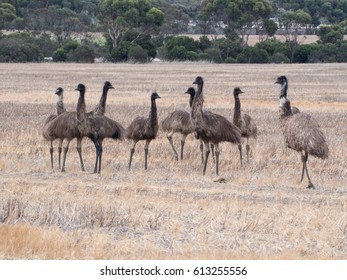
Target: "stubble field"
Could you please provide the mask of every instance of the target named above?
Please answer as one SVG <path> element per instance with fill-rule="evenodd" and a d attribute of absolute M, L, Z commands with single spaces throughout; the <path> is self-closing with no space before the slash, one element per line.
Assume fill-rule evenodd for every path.
<path fill-rule="evenodd" d="M 162 63 L 141 65 L 129 64 L 0 64 L 0 259 L 347 259 L 347 64 L 285 65 L 221 65 L 198 63 Z M 188 109 L 188 96 L 183 94 L 198 74 L 204 77 L 205 107 L 232 120 L 233 104 L 232 87 L 239 86 L 246 93 L 241 96 L 242 110 L 252 116 L 257 123 L 259 135 L 257 141 L 251 140 L 251 160 L 240 169 L 237 147 L 225 142 L 221 146 L 220 177 L 226 180 L 216 182 L 215 165 L 210 160 L 205 177 L 203 175 L 198 141 L 191 135 L 187 137 L 184 161 L 175 161 L 165 135 L 161 130 L 149 148 L 149 168 L 145 172 L 143 142 L 138 144 L 134 155 L 132 171 L 128 171 L 130 142 L 105 140 L 101 175 L 92 174 L 95 154 L 94 146 L 88 139 L 84 139 L 82 149 L 86 168 L 85 172 L 80 171 L 75 139 L 71 142 L 65 173 L 58 171 L 56 142 L 54 169 L 50 167 L 49 144 L 43 140 L 41 133 L 43 124 L 48 115 L 55 112 L 55 89 L 60 86 L 64 88 L 64 102 L 68 111 L 75 111 L 79 92 L 74 90 L 79 82 L 87 86 L 86 96 L 87 110 L 93 109 L 99 99 L 104 81 L 109 80 L 115 88 L 108 93 L 106 115 L 127 127 L 136 116 L 149 114 L 151 92 L 155 89 L 162 98 L 157 100 L 159 122 L 174 109 Z M 278 75 L 287 75 L 289 82 L 288 96 L 293 104 L 316 118 L 327 137 L 331 155 L 324 161 L 310 157 L 308 167 L 316 190 L 306 189 L 307 181 L 300 183 L 301 162 L 297 153 L 286 148 L 279 125 L 278 110 L 279 86 L 273 84 Z M 178 136 L 174 136 L 177 149 L 179 145 Z"/>

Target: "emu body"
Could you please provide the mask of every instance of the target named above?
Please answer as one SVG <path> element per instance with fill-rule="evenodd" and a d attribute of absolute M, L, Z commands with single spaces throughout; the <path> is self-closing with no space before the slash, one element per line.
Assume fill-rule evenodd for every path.
<path fill-rule="evenodd" d="M 124 129 L 121 124 L 105 116 L 97 114 L 86 113 L 85 94 L 85 87 L 83 84 L 79 84 L 76 89 L 80 94 L 78 101 L 77 108 L 78 130 L 83 137 L 87 137 L 94 143 L 96 151 L 96 157 L 94 169 L 94 173 L 101 173 L 101 161 L 102 157 L 103 149 L 102 145 L 105 138 L 110 138 L 116 140 L 124 140 Z"/>
<path fill-rule="evenodd" d="M 135 147 L 138 141 L 145 140 L 145 145 L 144 149 L 145 153 L 145 170 L 147 170 L 147 162 L 149 145 L 152 140 L 156 138 L 159 127 L 158 122 L 157 112 L 156 99 L 161 97 L 154 91 L 151 96 L 151 108 L 150 113 L 148 118 L 140 117 L 135 118 L 126 130 L 126 137 L 134 142 L 130 150 L 129 169 L 131 169 L 132 158 L 135 151 Z"/>
<path fill-rule="evenodd" d="M 239 96 L 239 94 L 242 94 L 243 92 L 240 88 L 236 87 L 238 88 L 234 88 L 234 108 L 233 123 L 240 129 L 241 133 L 241 137 L 247 138 L 246 139 L 246 143 L 247 163 L 249 160 L 249 150 L 250 152 L 249 139 L 250 137 L 255 138 L 257 138 L 257 127 L 254 121 L 250 116 L 250 115 L 243 113 L 241 113 L 241 104 Z M 238 146 L 240 153 L 241 163 L 242 165 L 242 147 L 240 143 Z"/>
<path fill-rule="evenodd" d="M 210 143 L 214 144 L 215 148 L 216 168 L 216 175 L 219 176 L 219 156 L 220 152 L 219 147 L 219 143 L 224 141 L 229 142 L 235 144 L 241 144 L 241 133 L 239 129 L 235 125 L 231 123 L 224 117 L 220 115 L 211 113 L 207 114 L 204 113 L 203 108 L 204 99 L 203 98 L 203 77 L 198 76 L 192 84 L 197 84 L 198 88 L 194 99 L 191 111 L 191 117 L 195 130 L 198 134 L 201 139 L 204 143 L 205 149 L 205 160 L 203 169 L 203 173 L 205 176 L 209 152 L 210 154 Z"/>

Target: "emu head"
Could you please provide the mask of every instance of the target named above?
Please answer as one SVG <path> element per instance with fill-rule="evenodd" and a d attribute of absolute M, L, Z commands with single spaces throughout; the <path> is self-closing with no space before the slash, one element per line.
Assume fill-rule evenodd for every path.
<path fill-rule="evenodd" d="M 61 96 L 63 93 L 63 88 L 60 87 L 59 86 L 56 90 L 55 94 L 59 96 Z"/>
<path fill-rule="evenodd" d="M 104 85 L 104 89 L 114 89 L 113 85 L 108 81 L 106 81 Z"/>
<path fill-rule="evenodd" d="M 201 76 L 197 76 L 193 83 L 194 84 L 200 85 L 203 84 L 203 78 Z"/>
<path fill-rule="evenodd" d="M 288 82 L 287 78 L 285 77 L 287 76 L 281 75 L 283 76 L 279 76 L 275 82 L 276 85 L 276 83 L 281 85 L 282 86 L 281 91 L 281 93 L 280 98 L 285 97 L 287 96 Z"/>
<path fill-rule="evenodd" d="M 240 93 L 244 93 L 239 87 L 235 87 L 234 90 L 234 95 L 239 95 Z"/>
<path fill-rule="evenodd" d="M 195 95 L 195 89 L 193 87 L 189 87 L 185 93 L 186 94 L 188 94 L 192 97 L 196 96 Z"/>
<path fill-rule="evenodd" d="M 155 100 L 156 99 L 161 97 L 156 93 L 158 92 L 153 92 L 151 95 L 151 100 Z"/>
<path fill-rule="evenodd" d="M 85 85 L 83 84 L 78 84 L 77 88 L 74 90 L 76 90 L 80 92 L 85 92 Z"/>

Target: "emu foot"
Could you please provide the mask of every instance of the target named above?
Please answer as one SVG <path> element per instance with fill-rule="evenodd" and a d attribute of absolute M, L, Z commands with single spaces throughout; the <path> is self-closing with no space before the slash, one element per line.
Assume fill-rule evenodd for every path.
<path fill-rule="evenodd" d="M 315 186 L 310 182 L 308 185 L 307 189 L 315 189 Z"/>

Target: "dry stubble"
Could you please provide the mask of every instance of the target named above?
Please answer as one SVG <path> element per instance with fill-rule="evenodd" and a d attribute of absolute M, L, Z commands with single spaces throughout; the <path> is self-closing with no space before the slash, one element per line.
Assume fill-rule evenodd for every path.
<path fill-rule="evenodd" d="M 347 139 L 346 123 L 347 99 L 345 88 L 347 64 L 301 65 L 218 65 L 198 63 L 166 63 L 142 65 L 122 64 L 85 65 L 73 64 L 1 64 L 0 107 L 1 111 L 0 134 L 0 191 L 0 232 L 3 237 L 0 246 L 0 258 L 49 259 L 225 259 L 231 258 L 262 259 L 345 259 L 347 250 L 347 197 L 346 193 Z M 88 109 L 92 109 L 100 97 L 103 81 L 110 80 L 116 88 L 109 93 L 106 115 L 127 126 L 136 115 L 148 115 L 150 103 L 149 98 L 151 91 L 156 90 L 162 98 L 157 103 L 160 120 L 175 108 L 188 109 L 188 96 L 183 94 L 198 74 L 205 78 L 205 107 L 231 119 L 233 102 L 232 92 L 233 86 L 240 86 L 245 93 L 241 98 L 242 109 L 253 117 L 258 125 L 259 135 L 257 141 L 251 141 L 252 157 L 242 170 L 239 166 L 237 146 L 222 144 L 220 171 L 227 183 L 214 183 L 215 166 L 210 161 L 206 176 L 202 176 L 198 143 L 191 135 L 187 138 L 184 161 L 175 162 L 165 135 L 161 131 L 150 147 L 149 171 L 143 171 L 144 144 L 139 142 L 134 156 L 132 171 L 127 171 L 130 143 L 105 140 L 102 176 L 92 174 L 95 153 L 93 145 L 87 140 L 82 141 L 87 172 L 80 172 L 74 140 L 68 155 L 66 173 L 59 173 L 55 154 L 55 169 L 50 169 L 48 144 L 42 140 L 41 127 L 46 117 L 54 111 L 54 89 L 59 86 L 65 89 L 64 101 L 68 110 L 75 110 L 78 94 L 73 90 L 79 82 L 86 83 Z M 327 136 L 331 154 L 327 161 L 309 158 L 309 169 L 317 190 L 305 190 L 306 182 L 299 184 L 300 160 L 295 152 L 285 148 L 278 121 L 278 88 L 273 84 L 276 77 L 284 73 L 289 79 L 289 97 L 294 105 L 315 116 Z M 175 144 L 180 144 L 176 135 Z"/>

